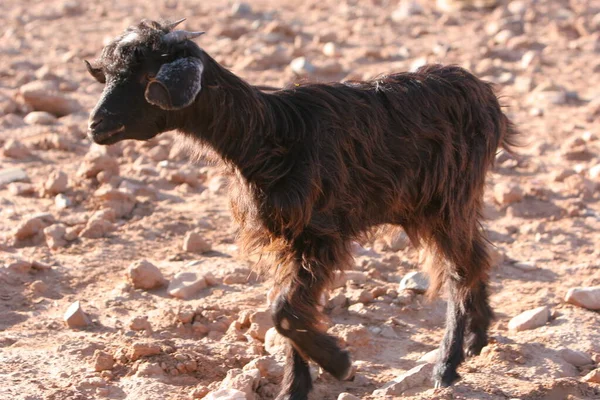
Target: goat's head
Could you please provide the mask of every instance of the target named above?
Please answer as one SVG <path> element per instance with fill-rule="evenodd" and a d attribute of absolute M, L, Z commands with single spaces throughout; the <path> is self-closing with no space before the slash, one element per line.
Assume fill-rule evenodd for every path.
<path fill-rule="evenodd" d="M 112 144 L 125 139 L 147 140 L 168 129 L 169 114 L 187 107 L 193 103 L 201 88 L 203 65 L 201 59 L 202 52 L 197 45 L 189 40 L 200 35 L 204 32 L 188 32 L 174 29 L 181 21 L 169 24 L 162 24 L 152 21 L 142 21 L 139 25 L 129 28 L 105 47 L 95 66 L 86 61 L 88 72 L 99 82 L 106 85 L 99 101 L 89 117 L 88 136 L 95 142 L 101 144 Z"/>

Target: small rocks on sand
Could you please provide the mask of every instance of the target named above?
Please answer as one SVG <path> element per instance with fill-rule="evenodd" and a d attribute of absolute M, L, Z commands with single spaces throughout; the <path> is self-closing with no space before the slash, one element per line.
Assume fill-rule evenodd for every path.
<path fill-rule="evenodd" d="M 58 121 L 56 117 L 52 114 L 44 111 L 34 111 L 27 114 L 24 118 L 24 122 L 31 125 L 52 125 Z"/>
<path fill-rule="evenodd" d="M 270 328 L 274 326 L 272 318 L 270 311 L 258 311 L 250 315 L 250 320 L 251 324 L 248 330 L 248 334 L 252 337 L 256 339 L 261 341 L 265 341 L 265 336 L 267 332 Z"/>
<path fill-rule="evenodd" d="M 513 203 L 520 202 L 523 198 L 523 191 L 520 186 L 515 184 L 502 182 L 495 185 L 493 194 L 495 199 L 498 204 L 503 205 L 508 205 Z"/>
<path fill-rule="evenodd" d="M 145 260 L 140 260 L 131 264 L 128 268 L 127 273 L 127 277 L 133 286 L 134 288 L 148 290 L 157 288 L 163 286 L 167 283 L 160 270 L 153 264 Z"/>
<path fill-rule="evenodd" d="M 56 83 L 52 81 L 32 81 L 20 87 L 20 92 L 25 102 L 37 111 L 45 111 L 59 117 L 70 114 L 79 110 L 80 106 L 77 101 L 66 96 L 58 91 Z"/>
<path fill-rule="evenodd" d="M 435 349 L 431 351 L 430 351 L 419 358 L 418 362 L 424 362 L 432 364 L 435 364 L 437 360 L 439 352 L 439 349 Z"/>
<path fill-rule="evenodd" d="M 316 67 L 305 57 L 298 57 L 291 61 L 290 66 L 291 69 L 295 74 L 303 76 L 314 74 L 316 71 Z"/>
<path fill-rule="evenodd" d="M 417 293 L 425 293 L 429 287 L 429 281 L 426 275 L 419 271 L 414 271 L 405 275 L 401 281 L 399 287 L 400 290 L 410 290 Z"/>
<path fill-rule="evenodd" d="M 337 399 L 338 400 L 360 400 L 359 398 L 349 393 L 340 393 Z"/>
<path fill-rule="evenodd" d="M 425 363 L 415 367 L 388 383 L 381 388 L 374 391 L 373 396 L 389 396 L 400 395 L 406 390 L 426 384 L 429 380 L 433 371 L 433 364 Z"/>
<path fill-rule="evenodd" d="M 180 272 L 175 275 L 169 284 L 167 291 L 171 296 L 182 299 L 189 299 L 208 286 L 204 276 L 196 272 Z"/>
<path fill-rule="evenodd" d="M 79 301 L 75 301 L 75 302 L 71 304 L 65 313 L 63 317 L 65 322 L 69 328 L 81 328 L 85 327 L 90 324 L 90 320 L 83 310 Z"/>
<path fill-rule="evenodd" d="M 244 392 L 234 389 L 220 389 L 209 393 L 203 400 L 248 400 L 247 396 Z"/>
<path fill-rule="evenodd" d="M 585 376 L 583 377 L 583 381 L 588 382 L 600 384 L 600 368 L 597 368 L 589 373 Z"/>
<path fill-rule="evenodd" d="M 54 218 L 52 214 L 46 213 L 38 213 L 40 214 L 35 214 L 25 217 L 21 223 L 17 227 L 15 231 L 14 236 L 17 240 L 23 240 L 29 238 L 38 234 L 45 228 L 49 226 L 55 222 Z"/>
<path fill-rule="evenodd" d="M 550 318 L 551 314 L 550 310 L 547 306 L 543 306 L 530 310 L 526 311 L 516 316 L 511 319 L 508 325 L 509 330 L 517 332 L 527 330 L 534 329 L 542 326 L 546 324 Z"/>
<path fill-rule="evenodd" d="M 264 343 L 265 351 L 271 355 L 280 354 L 284 354 L 287 343 L 287 339 L 277 332 L 277 330 L 273 327 L 269 328 L 265 334 Z"/>
<path fill-rule="evenodd" d="M 44 236 L 48 247 L 53 250 L 63 247 L 67 244 L 65 237 L 66 233 L 66 229 L 65 225 L 61 224 L 54 224 L 43 229 Z"/>
<path fill-rule="evenodd" d="M 600 286 L 593 287 L 578 287 L 569 289 L 564 300 L 568 303 L 581 307 L 592 310 L 600 310 Z"/>
<path fill-rule="evenodd" d="M 204 239 L 202 235 L 196 232 L 188 232 L 184 238 L 183 245 L 183 249 L 185 252 L 198 253 L 205 253 L 211 251 L 211 245 Z"/>
<path fill-rule="evenodd" d="M 144 330 L 146 331 L 150 331 L 152 330 L 151 325 L 149 321 L 147 316 L 139 316 L 132 319 L 129 324 L 129 328 L 132 330 L 136 331 L 140 331 Z"/>
<path fill-rule="evenodd" d="M 103 237 L 109 233 L 115 230 L 116 228 L 112 222 L 103 219 L 97 218 L 91 218 L 81 232 L 79 234 L 80 237 L 92 239 L 97 239 Z"/>
<path fill-rule="evenodd" d="M 28 157 L 32 154 L 27 147 L 20 142 L 12 139 L 7 140 L 2 149 L 3 155 L 9 158 L 18 159 L 23 159 Z"/>
<path fill-rule="evenodd" d="M 283 376 L 284 370 L 284 365 L 283 361 L 280 362 L 276 357 L 272 356 L 264 356 L 255 359 L 249 362 L 243 369 L 246 370 L 258 369 L 262 377 L 275 382 L 279 380 Z"/>
<path fill-rule="evenodd" d="M 99 372 L 107 370 L 111 370 L 114 366 L 115 360 L 112 355 L 104 351 L 96 350 L 93 357 L 94 367 L 95 371 Z"/>
<path fill-rule="evenodd" d="M 10 183 L 15 182 L 21 182 L 26 181 L 29 179 L 26 171 L 20 168 L 10 168 L 6 169 L 0 170 L 0 186 Z"/>
<path fill-rule="evenodd" d="M 159 345 L 152 343 L 138 342 L 133 344 L 128 351 L 128 357 L 133 361 L 135 361 L 142 357 L 156 355 L 160 354 L 163 351 Z"/>
<path fill-rule="evenodd" d="M 221 389 L 235 389 L 245 393 L 248 398 L 254 398 L 254 392 L 257 388 L 260 381 L 261 375 L 260 371 L 257 369 L 241 370 L 243 369 L 232 369 L 227 372 L 225 379 L 221 382 Z"/>
<path fill-rule="evenodd" d="M 61 171 L 52 171 L 44 184 L 44 192 L 52 196 L 66 191 L 68 187 L 68 178 L 67 174 Z"/>
<path fill-rule="evenodd" d="M 577 367 L 581 367 L 582 366 L 591 364 L 594 362 L 591 357 L 587 354 L 583 352 L 566 348 L 559 351 L 559 353 L 565 361 Z"/>

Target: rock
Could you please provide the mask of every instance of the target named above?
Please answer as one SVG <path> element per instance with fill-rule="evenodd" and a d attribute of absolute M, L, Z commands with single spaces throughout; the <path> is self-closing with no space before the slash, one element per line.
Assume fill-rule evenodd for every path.
<path fill-rule="evenodd" d="M 261 376 L 271 381 L 276 382 L 280 380 L 283 375 L 284 371 L 284 362 L 278 362 L 274 356 L 265 356 L 253 360 L 243 367 L 244 370 L 259 369 Z"/>
<path fill-rule="evenodd" d="M 391 17 L 392 21 L 397 22 L 402 22 L 414 15 L 423 13 L 423 7 L 417 1 L 413 0 L 402 0 L 399 5 L 397 9 L 392 12 Z"/>
<path fill-rule="evenodd" d="M 523 191 L 520 186 L 512 183 L 506 183 L 502 182 L 495 185 L 494 188 L 494 197 L 497 203 L 501 205 L 508 205 L 514 203 L 519 202 L 523 200 Z"/>
<path fill-rule="evenodd" d="M 2 149 L 4 156 L 15 159 L 23 159 L 28 157 L 32 154 L 27 147 L 20 142 L 12 139 L 7 140 Z"/>
<path fill-rule="evenodd" d="M 93 357 L 94 366 L 94 370 L 98 372 L 110 370 L 114 367 L 115 361 L 112 355 L 104 351 L 96 350 Z"/>
<path fill-rule="evenodd" d="M 65 225 L 61 224 L 54 224 L 43 229 L 44 236 L 48 247 L 53 250 L 66 246 L 67 242 L 65 238 L 66 233 L 66 229 Z"/>
<path fill-rule="evenodd" d="M 128 352 L 128 356 L 133 362 L 143 357 L 161 354 L 162 351 L 160 346 L 156 344 L 150 343 L 137 342 L 132 345 Z"/>
<path fill-rule="evenodd" d="M 167 282 L 158 268 L 151 263 L 145 260 L 138 260 L 129 265 L 127 272 L 127 277 L 135 289 L 140 289 L 149 290 L 164 286 Z"/>
<path fill-rule="evenodd" d="M 50 125 L 54 124 L 58 121 L 56 117 L 48 112 L 40 111 L 34 111 L 27 114 L 24 118 L 24 122 L 31 125 Z"/>
<path fill-rule="evenodd" d="M 454 12 L 467 9 L 482 9 L 494 7 L 498 4 L 498 0 L 436 0 L 436 6 L 439 11 L 451 13 Z"/>
<path fill-rule="evenodd" d="M 600 310 L 600 286 L 593 287 L 578 287 L 569 289 L 564 300 L 568 303 L 588 309 L 593 310 Z"/>
<path fill-rule="evenodd" d="M 249 400 L 247 396 L 244 392 L 234 389 L 220 389 L 209 393 L 203 400 Z"/>
<path fill-rule="evenodd" d="M 105 236 L 116 229 L 116 228 L 112 222 L 102 219 L 98 219 L 94 218 L 89 220 L 85 227 L 81 231 L 79 234 L 79 237 L 91 239 L 96 239 L 101 238 Z"/>
<path fill-rule="evenodd" d="M 18 168 L 10 168 L 6 169 L 0 170 L 0 186 L 13 182 L 26 181 L 30 179 L 24 169 Z"/>
<path fill-rule="evenodd" d="M 265 341 L 265 336 L 268 330 L 274 326 L 271 313 L 268 309 L 267 311 L 259 311 L 255 312 L 250 315 L 250 320 L 251 324 L 249 329 L 247 333 L 252 337 L 256 339 L 261 341 Z"/>
<path fill-rule="evenodd" d="M 75 302 L 71 304 L 65 313 L 63 318 L 68 327 L 73 329 L 76 328 L 81 328 L 85 327 L 91 323 L 88 317 L 83 311 L 79 301 L 75 301 Z"/>
<path fill-rule="evenodd" d="M 431 364 L 435 364 L 437 362 L 439 351 L 439 349 L 435 349 L 431 351 L 430 351 L 419 358 L 418 362 L 423 362 Z"/>
<path fill-rule="evenodd" d="M 139 316 L 132 319 L 129 324 L 129 328 L 132 330 L 137 331 L 150 331 L 153 329 L 152 328 L 147 316 Z"/>
<path fill-rule="evenodd" d="M 197 171 L 193 170 L 180 169 L 172 173 L 168 176 L 168 180 L 176 184 L 187 184 L 193 187 L 199 187 L 204 177 Z"/>
<path fill-rule="evenodd" d="M 419 271 L 414 271 L 405 275 L 401 281 L 399 287 L 400 291 L 405 290 L 409 290 L 413 291 L 417 293 L 422 293 L 426 292 L 429 287 L 429 280 L 425 274 Z"/>
<path fill-rule="evenodd" d="M 213 193 L 218 194 L 222 192 L 227 186 L 228 182 L 227 178 L 222 176 L 214 176 L 210 181 L 208 185 L 208 190 Z"/>
<path fill-rule="evenodd" d="M 201 386 L 196 387 L 191 391 L 190 395 L 192 399 L 204 399 L 207 394 L 209 393 L 209 389 L 204 386 L 200 385 Z"/>
<path fill-rule="evenodd" d="M 0 117 L 9 114 L 16 112 L 18 108 L 17 103 L 8 95 L 2 92 L 0 92 Z"/>
<path fill-rule="evenodd" d="M 250 4 L 243 2 L 237 2 L 232 5 L 231 11 L 231 15 L 237 17 L 241 17 L 248 16 L 252 14 L 252 9 L 250 5 Z"/>
<path fill-rule="evenodd" d="M 32 267 L 32 263 L 29 261 L 20 258 L 16 258 L 7 263 L 6 268 L 10 270 L 11 271 L 19 273 L 29 273 Z"/>
<path fill-rule="evenodd" d="M 287 339 L 283 336 L 277 332 L 277 331 L 273 326 L 266 331 L 264 338 L 264 346 L 266 352 L 272 355 L 281 354 L 285 354 L 285 348 L 287 344 Z"/>
<path fill-rule="evenodd" d="M 411 62 L 409 69 L 410 72 L 415 72 L 425 65 L 427 65 L 428 62 L 426 57 L 421 57 L 416 59 Z"/>
<path fill-rule="evenodd" d="M 389 249 L 395 252 L 403 250 L 407 248 L 410 243 L 410 241 L 408 237 L 404 231 L 399 231 L 401 232 L 397 232 L 391 236 L 389 242 Z"/>
<path fill-rule="evenodd" d="M 142 362 L 139 366 L 136 373 L 137 376 L 148 376 L 148 377 L 152 376 L 159 377 L 164 375 L 164 371 L 161 367 L 159 363 L 153 362 Z"/>
<path fill-rule="evenodd" d="M 40 280 L 35 280 L 37 281 L 32 282 L 30 286 L 31 290 L 37 294 L 44 294 L 48 289 L 48 285 L 44 282 Z"/>
<path fill-rule="evenodd" d="M 17 240 L 23 240 L 34 236 L 41 232 L 41 231 L 55 222 L 54 218 L 51 214 L 47 213 L 40 213 L 27 216 L 17 227 L 15 231 L 14 236 Z"/>
<path fill-rule="evenodd" d="M 17 182 L 13 182 L 8 185 L 8 191 L 12 194 L 16 196 L 30 196 L 36 193 L 36 189 L 32 184 L 28 183 Z"/>
<path fill-rule="evenodd" d="M 598 164 L 596 165 L 591 167 L 588 172 L 590 179 L 597 181 L 600 179 L 600 164 Z"/>
<path fill-rule="evenodd" d="M 257 369 L 241 370 L 243 369 L 232 369 L 227 372 L 225 379 L 220 384 L 221 389 L 235 389 L 245 393 L 248 398 L 254 398 L 254 392 L 257 388 L 260 381 L 261 375 L 260 371 Z"/>
<path fill-rule="evenodd" d="M 337 399 L 338 400 L 359 400 L 361 399 L 349 393 L 347 393 L 343 392 L 345 393 L 340 393 L 340 394 Z"/>
<path fill-rule="evenodd" d="M 169 284 L 167 291 L 171 296 L 182 299 L 188 299 L 196 295 L 198 292 L 207 287 L 205 277 L 195 272 L 180 272 L 175 275 Z"/>
<path fill-rule="evenodd" d="M 329 57 L 335 57 L 339 56 L 339 51 L 336 44 L 333 42 L 327 42 L 323 47 L 323 54 Z"/>
<path fill-rule="evenodd" d="M 185 252 L 198 253 L 205 253 L 211 251 L 211 245 L 203 238 L 201 234 L 194 232 L 188 232 L 184 238 L 183 245 L 183 249 Z"/>
<path fill-rule="evenodd" d="M 55 84 L 49 81 L 32 81 L 20 87 L 20 92 L 27 104 L 37 111 L 45 111 L 54 115 L 60 117 L 76 112 L 81 108 L 77 101 L 66 96 L 58 91 Z"/>
<path fill-rule="evenodd" d="M 119 175 L 119 165 L 114 157 L 107 154 L 103 154 L 91 153 L 93 154 L 87 155 L 77 172 L 77 176 L 82 176 L 88 178 L 94 178 L 102 171 L 111 175 Z"/>
<path fill-rule="evenodd" d="M 58 209 L 64 209 L 69 208 L 72 204 L 72 202 L 70 198 L 63 194 L 59 194 L 54 197 L 55 205 Z"/>
<path fill-rule="evenodd" d="M 374 391 L 373 396 L 396 396 L 400 395 L 406 390 L 424 385 L 429 382 L 433 369 L 433 365 L 428 363 L 421 364 L 413 368 L 385 385 L 381 388 Z"/>
<path fill-rule="evenodd" d="M 593 364 L 594 362 L 591 357 L 587 354 L 583 352 L 565 348 L 559 351 L 559 353 L 564 360 L 573 365 L 577 367 L 581 367 L 586 365 Z"/>
<path fill-rule="evenodd" d="M 44 190 L 47 194 L 51 195 L 55 195 L 66 191 L 68 187 L 68 178 L 65 172 L 59 171 L 52 171 L 44 184 Z"/>
<path fill-rule="evenodd" d="M 583 381 L 587 382 L 600 384 L 600 368 L 597 368 L 589 373 L 585 376 L 583 377 Z"/>
<path fill-rule="evenodd" d="M 547 306 L 543 306 L 530 310 L 526 311 L 512 318 L 509 323 L 508 326 L 509 329 L 516 332 L 533 329 L 540 327 L 546 324 L 550 317 L 550 310 Z"/>
<path fill-rule="evenodd" d="M 299 57 L 292 60 L 290 64 L 291 69 L 295 74 L 303 76 L 308 75 L 315 74 L 316 70 L 315 66 L 305 57 Z"/>
<path fill-rule="evenodd" d="M 130 215 L 136 204 L 136 200 L 135 195 L 124 189 L 114 189 L 102 187 L 94 193 L 94 196 L 99 198 L 105 201 L 105 207 L 114 211 L 116 218 L 122 218 Z"/>

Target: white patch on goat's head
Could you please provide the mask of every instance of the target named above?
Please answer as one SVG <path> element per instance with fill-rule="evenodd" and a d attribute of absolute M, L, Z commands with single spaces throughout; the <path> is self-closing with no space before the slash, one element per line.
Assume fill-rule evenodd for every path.
<path fill-rule="evenodd" d="M 139 34 L 136 32 L 129 32 L 129 33 L 123 36 L 119 42 L 119 46 L 126 45 L 134 42 L 139 38 Z"/>

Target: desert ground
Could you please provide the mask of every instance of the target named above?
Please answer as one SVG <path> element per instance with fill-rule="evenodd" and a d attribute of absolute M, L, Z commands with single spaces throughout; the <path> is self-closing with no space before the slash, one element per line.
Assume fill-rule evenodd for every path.
<path fill-rule="evenodd" d="M 369 243 L 355 243 L 355 267 L 339 278 L 323 301 L 327 327 L 353 355 L 354 374 L 348 381 L 337 381 L 314 366 L 314 399 L 600 399 L 600 2 L 590 0 L 436 1 L 332 0 L 230 2 L 181 0 L 140 1 L 4 0 L 0 3 L 0 362 L 0 400 L 149 399 L 275 399 L 283 368 L 282 339 L 275 334 L 267 309 L 271 281 L 252 272 L 257 259 L 242 255 L 236 241 L 237 229 L 228 207 L 226 178 L 218 167 L 193 157 L 174 131 L 145 142 L 124 142 L 108 147 L 93 145 L 86 136 L 87 118 L 104 88 L 87 74 L 83 59 L 94 60 L 109 40 L 142 19 L 185 19 L 182 28 L 207 32 L 195 41 L 224 66 L 253 84 L 279 87 L 304 80 L 327 81 L 371 78 L 384 73 L 413 70 L 429 62 L 459 65 L 496 84 L 506 111 L 522 133 L 523 144 L 514 156 L 501 151 L 487 180 L 484 227 L 492 244 L 494 265 L 491 275 L 491 301 L 497 315 L 490 331 L 490 344 L 460 367 L 461 380 L 450 388 L 434 389 L 429 377 L 445 321 L 445 296 L 430 301 L 422 294 L 427 284 L 418 273 L 423 259 L 402 232 L 384 233 Z"/>

